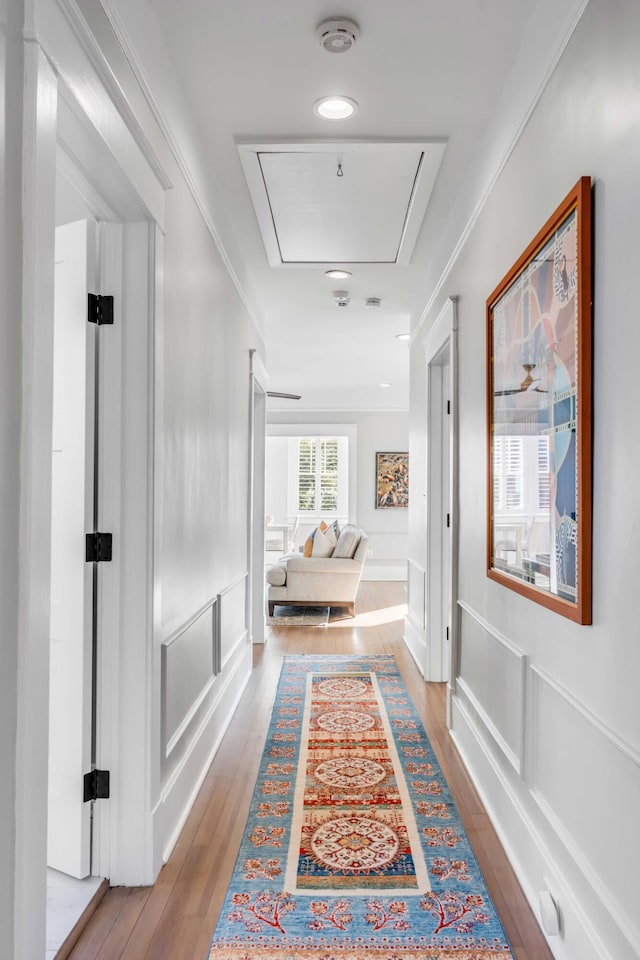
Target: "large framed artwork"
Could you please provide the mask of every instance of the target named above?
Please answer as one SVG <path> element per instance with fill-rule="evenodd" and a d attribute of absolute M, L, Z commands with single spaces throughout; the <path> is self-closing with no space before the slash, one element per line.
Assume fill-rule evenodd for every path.
<path fill-rule="evenodd" d="M 565 198 L 487 300 L 487 421 L 488 425 L 487 478 L 487 571 L 489 578 L 581 624 L 591 623 L 592 455 L 591 182 L 583 176 Z"/>
<path fill-rule="evenodd" d="M 376 509 L 397 508 L 408 508 L 409 486 L 409 475 L 408 468 L 409 454 L 405 452 L 376 452 Z"/>

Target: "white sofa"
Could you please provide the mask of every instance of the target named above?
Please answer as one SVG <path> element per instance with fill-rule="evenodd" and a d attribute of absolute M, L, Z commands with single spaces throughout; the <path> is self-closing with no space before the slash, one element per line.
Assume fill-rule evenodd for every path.
<path fill-rule="evenodd" d="M 281 558 L 267 573 L 269 615 L 273 616 L 275 605 L 298 606 L 323 606 L 345 608 L 350 616 L 355 616 L 355 599 L 368 551 L 368 536 L 359 528 L 349 525 L 342 530 L 342 536 L 350 530 L 359 536 L 353 557 L 305 557 L 300 554 L 290 554 Z"/>

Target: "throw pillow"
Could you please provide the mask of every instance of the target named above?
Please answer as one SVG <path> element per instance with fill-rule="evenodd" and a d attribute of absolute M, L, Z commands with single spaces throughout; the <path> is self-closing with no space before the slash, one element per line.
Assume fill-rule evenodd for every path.
<path fill-rule="evenodd" d="M 303 551 L 303 557 L 311 557 L 312 555 L 313 543 L 314 537 L 317 531 L 315 528 L 308 536 L 305 541 Z"/>
<path fill-rule="evenodd" d="M 353 525 L 346 525 L 343 529 L 340 535 L 333 553 L 333 558 L 339 558 L 352 559 L 360 542 L 361 537 L 359 531 Z"/>
<path fill-rule="evenodd" d="M 329 535 L 318 528 L 315 532 L 312 542 L 312 551 L 311 556 L 316 557 L 327 558 L 332 556 L 336 543 L 332 534 Z"/>

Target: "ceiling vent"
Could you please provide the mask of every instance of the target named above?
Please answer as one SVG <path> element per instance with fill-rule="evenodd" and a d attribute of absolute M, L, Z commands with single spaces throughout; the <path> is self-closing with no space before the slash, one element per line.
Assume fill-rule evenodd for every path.
<path fill-rule="evenodd" d="M 319 42 L 326 51 L 332 53 L 343 53 L 352 48 L 359 36 L 358 26 L 352 21 L 344 19 L 331 19 L 320 24 L 316 31 Z"/>
<path fill-rule="evenodd" d="M 381 298 L 375 297 L 370 297 L 365 300 L 365 307 L 368 309 L 376 309 L 380 308 L 382 303 Z"/>
<path fill-rule="evenodd" d="M 350 301 L 350 296 L 348 291 L 342 290 L 337 290 L 333 292 L 333 298 L 336 303 L 339 307 L 345 307 L 349 305 Z"/>

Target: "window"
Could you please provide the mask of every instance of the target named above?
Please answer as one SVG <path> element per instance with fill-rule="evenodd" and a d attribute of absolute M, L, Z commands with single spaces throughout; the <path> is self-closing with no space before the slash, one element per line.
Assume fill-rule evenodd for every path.
<path fill-rule="evenodd" d="M 307 513 L 315 516 L 338 515 L 347 515 L 347 507 L 348 439 L 343 437 L 301 437 L 296 439 L 297 449 L 295 486 L 296 490 L 296 513 Z"/>

